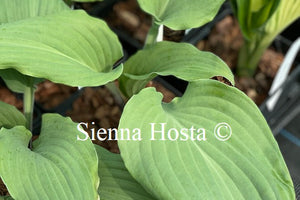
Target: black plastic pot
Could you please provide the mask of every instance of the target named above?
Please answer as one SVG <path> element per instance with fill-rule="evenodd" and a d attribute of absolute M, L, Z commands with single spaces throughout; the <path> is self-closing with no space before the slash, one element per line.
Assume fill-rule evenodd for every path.
<path fill-rule="evenodd" d="M 274 135 L 279 134 L 282 129 L 288 125 L 291 121 L 300 116 L 300 64 L 295 70 L 294 70 L 285 83 L 282 87 L 282 92 L 277 103 L 272 111 L 269 111 L 266 105 L 267 99 L 265 103 L 260 108 L 264 115 L 269 125 L 272 130 Z M 294 125 L 295 127 L 291 127 L 294 131 L 299 133 L 300 138 L 300 123 Z"/>
<path fill-rule="evenodd" d="M 82 89 L 75 91 L 70 97 L 69 97 L 61 103 L 55 107 L 50 109 L 47 109 L 42 106 L 42 105 L 37 102 L 35 103 L 35 107 L 41 111 L 41 113 L 57 113 L 61 115 L 65 116 L 67 110 L 71 109 L 72 107 L 73 102 L 82 94 Z"/>

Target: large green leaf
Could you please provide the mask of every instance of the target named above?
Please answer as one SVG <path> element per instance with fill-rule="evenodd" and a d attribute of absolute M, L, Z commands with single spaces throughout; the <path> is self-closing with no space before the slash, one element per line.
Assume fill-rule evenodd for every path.
<path fill-rule="evenodd" d="M 160 42 L 148 48 L 139 51 L 126 62 L 124 68 L 124 72 L 120 79 L 120 88 L 126 96 L 131 96 L 139 92 L 143 88 L 144 88 L 148 81 L 158 75 L 173 75 L 181 79 L 188 81 L 195 81 L 201 79 L 208 79 L 217 76 L 222 76 L 228 79 L 234 85 L 234 78 L 232 73 L 226 64 L 217 56 L 209 52 L 200 51 L 195 47 L 190 44 L 184 43 L 164 42 Z"/>
<path fill-rule="evenodd" d="M 59 12 L 65 10 L 69 10 L 70 8 L 61 0 L 53 0 L 49 1 L 41 0 L 1 0 L 0 3 L 0 25 L 3 23 L 8 23 L 25 19 L 37 16 L 43 16 Z"/>
<path fill-rule="evenodd" d="M 120 155 L 112 153 L 97 145 L 95 145 L 96 150 L 98 155 L 99 163 L 98 172 L 101 182 L 98 190 L 99 194 L 103 200 L 110 200 L 108 199 L 114 200 L 118 199 L 123 200 L 151 200 L 155 199 L 145 191 L 143 187 L 131 176 L 126 168 Z"/>
<path fill-rule="evenodd" d="M 0 128 L 4 127 L 8 129 L 18 125 L 22 125 L 25 126 L 26 122 L 24 115 L 13 106 L 4 102 L 0 101 Z"/>
<path fill-rule="evenodd" d="M 12 68 L 26 75 L 39 78 L 45 78 L 57 83 L 60 83 L 72 86 L 95 86 L 102 85 L 119 77 L 122 72 L 122 66 L 113 70 L 112 67 L 116 61 L 122 57 L 122 48 L 116 36 L 103 21 L 89 16 L 83 11 L 70 11 L 72 10 L 42 17 L 37 17 L 6 24 L 0 25 L 0 69 Z"/>
<path fill-rule="evenodd" d="M 22 126 L 18 126 L 8 130 L 3 128 L 0 131 L 0 174 L 10 193 L 14 199 L 31 200 L 48 200 L 58 199 L 62 200 L 79 199 L 85 200 L 98 198 L 97 192 L 99 181 L 97 173 L 98 162 L 96 153 L 93 145 L 90 140 L 82 141 L 77 141 L 78 132 L 76 123 L 72 122 L 69 118 L 65 118 L 55 114 L 47 114 L 43 116 L 43 123 L 40 137 L 33 143 L 33 151 L 30 151 L 27 146 L 32 134 Z"/>
<path fill-rule="evenodd" d="M 28 18 L 39 16 L 44 16 L 46 15 L 60 12 L 64 10 L 70 10 L 70 8 L 61 0 L 44 1 L 38 0 L 2 0 L 0 3 L 0 25 L 3 23 L 10 23 L 16 21 L 22 20 Z M 0 75 L 10 89 L 15 92 L 22 93 L 24 92 L 24 87 L 30 84 L 39 82 L 41 80 L 28 76 L 24 75 L 12 69 L 5 70 L 0 70 Z"/>
<path fill-rule="evenodd" d="M 224 0 L 180 0 L 182 1 L 174 0 L 138 0 L 140 7 L 145 11 L 155 17 L 155 23 L 162 24 L 166 26 L 175 30 L 180 30 L 192 28 L 199 27 L 203 25 L 212 20 L 217 13 Z"/>
<path fill-rule="evenodd" d="M 239 90 L 214 80 L 201 80 L 197 82 L 190 83 L 183 97 L 174 99 L 171 103 L 161 103 L 162 97 L 161 93 L 156 92 L 154 88 L 147 88 L 131 98 L 125 107 L 123 114 L 120 121 L 119 130 L 127 128 L 133 132 L 134 128 L 139 128 L 141 140 L 135 140 L 139 132 L 135 131 L 135 137 L 131 140 L 119 140 L 120 151 L 126 167 L 135 179 L 139 182 L 158 199 L 289 199 L 294 200 L 295 196 L 292 181 L 277 144 L 267 124 L 259 110 L 253 102 Z M 161 140 L 161 133 L 163 125 L 159 123 L 166 123 L 164 128 L 165 140 Z M 182 132 L 177 139 L 175 129 Z M 191 137 L 191 131 L 195 132 Z M 154 135 L 152 139 L 152 130 Z"/>

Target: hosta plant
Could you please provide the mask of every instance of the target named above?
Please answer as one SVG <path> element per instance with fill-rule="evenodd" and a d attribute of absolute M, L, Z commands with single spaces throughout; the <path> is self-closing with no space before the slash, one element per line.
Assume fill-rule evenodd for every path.
<path fill-rule="evenodd" d="M 200 26 L 212 19 L 223 1 L 199 1 L 190 0 L 183 3 L 175 0 L 139 1 L 140 7 L 153 16 L 153 23 L 144 49 L 139 51 L 126 62 L 113 69 L 114 64 L 122 57 L 122 48 L 116 37 L 103 21 L 88 16 L 84 11 L 73 11 L 60 0 L 47 1 L 37 0 L 2 0 L 0 6 L 0 75 L 11 90 L 24 95 L 24 114 L 12 106 L 0 101 L 0 176 L 7 187 L 11 197 L 0 197 L 26 200 L 53 199 L 159 199 L 295 199 L 292 181 L 277 144 L 264 118 L 254 103 L 240 91 L 234 87 L 234 77 L 227 65 L 219 58 L 212 53 L 202 52 L 189 44 L 168 42 L 156 42 L 157 26 L 164 25 L 174 29 L 184 29 Z M 28 147 L 31 136 L 32 115 L 35 85 L 44 79 L 68 85 L 85 87 L 102 85 L 117 79 L 124 96 L 128 98 L 114 139 L 117 135 L 121 154 L 113 154 L 99 146 L 94 146 L 89 139 L 83 139 L 85 131 L 79 124 L 57 114 L 44 114 L 42 118 L 42 126 L 39 138 Z M 173 75 L 190 83 L 182 97 L 173 99 L 170 103 L 162 103 L 162 95 L 153 88 L 144 88 L 148 81 L 158 75 Z M 221 76 L 228 80 L 228 85 L 212 79 L 217 76 Z M 95 134 L 102 139 L 104 130 L 100 128 Z"/>
<path fill-rule="evenodd" d="M 278 34 L 281 32 L 289 25 L 298 18 L 300 17 L 300 0 L 253 0 L 249 1 L 235 0 L 231 0 L 233 10 L 238 20 L 242 33 L 244 37 L 244 43 L 240 51 L 238 60 L 237 71 L 239 75 L 244 76 L 249 76 L 253 75 L 261 57 L 264 52 Z"/>

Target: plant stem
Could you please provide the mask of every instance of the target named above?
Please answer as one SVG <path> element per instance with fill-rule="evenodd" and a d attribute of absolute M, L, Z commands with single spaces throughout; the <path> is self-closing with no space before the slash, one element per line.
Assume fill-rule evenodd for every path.
<path fill-rule="evenodd" d="M 26 120 L 26 128 L 31 131 L 32 131 L 32 123 L 33 117 L 34 99 L 34 95 L 35 89 L 32 83 L 32 86 L 26 86 L 23 99 L 24 105 L 23 104 L 23 109 Z"/>
<path fill-rule="evenodd" d="M 115 98 L 115 99 L 118 105 L 119 104 L 120 106 L 124 106 L 124 104 L 126 100 L 126 99 L 122 94 L 119 89 L 115 84 L 114 82 L 109 82 L 111 83 L 106 84 L 106 86 L 110 91 Z"/>
<path fill-rule="evenodd" d="M 156 41 L 159 31 L 159 25 L 154 22 L 156 21 L 152 20 L 152 25 L 147 35 L 147 38 L 146 39 L 144 48 L 146 48 L 150 46 L 151 46 L 156 43 Z"/>
<path fill-rule="evenodd" d="M 267 49 L 271 42 L 273 38 L 264 36 L 262 35 L 257 35 L 257 37 L 256 37 L 250 41 L 245 39 L 244 38 L 244 43 L 239 53 L 237 68 L 237 72 L 238 76 L 244 76 L 248 77 L 253 76 L 255 72 L 259 62 L 265 50 Z"/>

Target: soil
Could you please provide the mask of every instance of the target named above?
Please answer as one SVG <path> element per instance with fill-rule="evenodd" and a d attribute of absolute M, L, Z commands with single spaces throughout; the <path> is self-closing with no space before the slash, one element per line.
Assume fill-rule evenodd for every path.
<path fill-rule="evenodd" d="M 243 43 L 243 39 L 237 20 L 230 16 L 224 17 L 224 19 L 217 23 L 206 40 L 202 40 L 196 45 L 200 50 L 209 51 L 219 56 L 222 60 L 226 62 L 229 67 L 233 70 L 234 72 L 237 64 L 238 54 L 239 50 Z M 236 87 L 245 92 L 258 106 L 264 101 L 268 94 L 270 87 L 278 69 L 284 58 L 283 54 L 277 52 L 271 47 L 265 51 L 259 63 L 257 71 L 253 78 L 236 77 Z"/>
<path fill-rule="evenodd" d="M 69 97 L 79 89 L 75 87 L 71 87 L 61 84 L 56 84 L 52 82 L 48 81 L 41 82 L 43 83 L 38 84 L 37 89 L 35 93 L 35 99 L 37 103 L 41 105 L 45 110 L 50 110 L 56 107 Z"/>
<path fill-rule="evenodd" d="M 143 44 L 145 40 L 150 27 L 152 23 L 152 20 L 151 16 L 141 10 L 136 0 L 128 0 L 124 1 L 121 1 L 115 4 L 111 13 L 106 17 L 105 16 L 105 20 L 109 25 L 109 26 L 119 30 L 123 31 L 131 37 Z"/>
<path fill-rule="evenodd" d="M 5 86 L 0 84 L 0 100 L 4 102 L 15 106 L 18 110 L 22 110 L 23 108 L 23 103 L 22 99 L 18 98 L 17 99 L 17 95 L 13 93 Z"/>
<path fill-rule="evenodd" d="M 0 177 L 0 196 L 8 196 L 9 194 L 9 193 L 5 185 L 1 179 Z"/>

